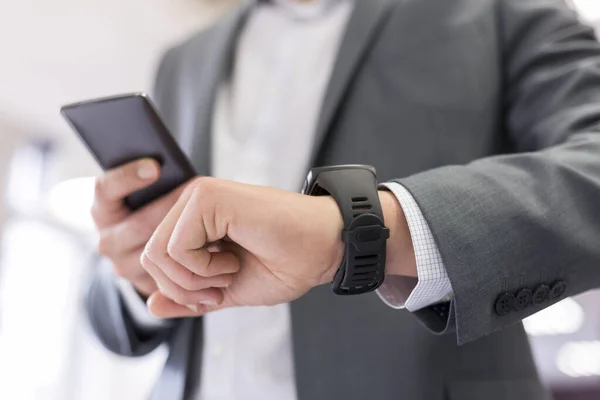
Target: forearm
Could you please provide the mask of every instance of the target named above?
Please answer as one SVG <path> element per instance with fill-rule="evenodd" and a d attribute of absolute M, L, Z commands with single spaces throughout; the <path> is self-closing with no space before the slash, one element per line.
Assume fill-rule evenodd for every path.
<path fill-rule="evenodd" d="M 561 299 L 600 286 L 600 271 L 596 266 L 600 260 L 600 251 L 595 241 L 600 235 L 600 214 L 597 207 L 600 190 L 600 134 L 589 134 L 574 137 L 566 143 L 544 151 L 483 159 L 466 166 L 444 167 L 399 180 L 413 194 L 429 223 L 444 259 L 454 292 L 453 306 L 460 317 L 456 320 L 459 343 L 467 342 L 519 321 Z M 496 309 L 499 297 L 504 294 L 515 295 L 524 288 L 533 291 L 543 285 L 551 287 L 558 281 L 567 282 L 567 291 L 554 298 L 547 295 L 538 302 L 531 301 L 522 308 L 513 307 L 504 315 Z"/>
<path fill-rule="evenodd" d="M 503 51 L 503 120 L 497 125 L 514 150 L 525 153 L 484 158 L 468 165 L 443 167 L 398 180 L 414 197 L 428 222 L 452 284 L 454 296 L 447 312 L 441 310 L 438 317 L 428 309 L 417 314 L 433 332 L 442 333 L 457 328 L 458 343 L 465 343 L 517 322 L 563 298 L 600 286 L 600 254 L 596 238 L 600 237 L 600 214 L 597 209 L 600 196 L 600 77 L 600 47 L 591 30 L 579 23 L 574 13 L 561 0 L 507 0 L 499 4 L 500 43 Z M 537 300 L 527 299 L 511 304 L 510 298 L 524 292 L 553 287 L 561 283 L 568 285 L 565 293 L 559 290 L 551 296 L 543 291 Z M 510 300 L 502 304 L 502 296 L 507 296 Z"/>
<path fill-rule="evenodd" d="M 379 195 L 384 215 L 384 220 L 386 225 L 390 231 L 390 237 L 387 242 L 386 253 L 386 275 L 393 275 L 414 278 L 418 277 L 414 246 L 411 237 L 407 221 L 402 208 L 399 203 L 397 198 L 390 191 L 380 191 Z"/>
<path fill-rule="evenodd" d="M 390 237 L 387 241 L 386 246 L 386 275 L 392 275 L 413 278 L 417 278 L 417 271 L 414 250 L 408 225 L 404 216 L 402 208 L 394 195 L 388 191 L 380 190 L 379 196 L 383 212 L 385 224 L 390 231 Z M 331 282 L 340 266 L 343 259 L 345 245 L 341 237 L 341 233 L 343 229 L 343 224 L 340 217 L 338 230 L 340 234 L 336 244 L 336 248 L 333 253 L 334 254 L 333 261 L 321 280 L 320 284 L 326 284 Z M 339 207 L 333 198 L 329 197 L 324 197 L 318 200 L 321 201 L 321 206 L 333 214 L 339 214 Z"/>

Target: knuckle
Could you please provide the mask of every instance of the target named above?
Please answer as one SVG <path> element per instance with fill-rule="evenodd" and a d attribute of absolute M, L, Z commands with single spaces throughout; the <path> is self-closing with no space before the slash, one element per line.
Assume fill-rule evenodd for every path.
<path fill-rule="evenodd" d="M 96 204 L 105 202 L 110 200 L 110 180 L 107 175 L 103 175 L 99 177 L 94 181 L 94 203 Z"/>
<path fill-rule="evenodd" d="M 109 172 L 111 180 L 116 181 L 121 180 L 128 176 L 131 172 L 129 172 L 133 170 L 133 167 L 135 163 L 126 164 L 126 165 L 118 167 L 113 169 Z"/>
<path fill-rule="evenodd" d="M 149 261 L 151 261 L 158 264 L 159 263 L 166 258 L 165 256 L 165 252 L 160 249 L 159 249 L 157 245 L 152 243 L 149 243 L 146 248 L 144 252 L 145 256 L 148 257 Z"/>
<path fill-rule="evenodd" d="M 96 200 L 97 199 L 105 201 L 118 201 L 122 196 L 121 192 L 128 185 L 126 167 L 120 167 L 109 171 L 100 177 L 96 178 L 94 191 Z"/>
<path fill-rule="evenodd" d="M 140 263 L 146 271 L 151 264 L 151 261 L 149 257 L 146 252 L 147 251 L 143 251 L 140 257 Z"/>
<path fill-rule="evenodd" d="M 119 200 L 118 190 L 120 183 L 115 178 L 114 172 L 113 172 L 96 179 L 95 190 L 95 199 L 104 202 L 113 202 Z"/>
<path fill-rule="evenodd" d="M 195 194 L 204 197 L 209 196 L 214 193 L 218 189 L 220 184 L 218 180 L 212 177 L 200 177 L 195 180 L 191 186 L 190 186 Z"/>
<path fill-rule="evenodd" d="M 171 242 L 167 245 L 167 253 L 170 258 L 180 263 L 184 262 L 186 252 L 177 243 Z"/>

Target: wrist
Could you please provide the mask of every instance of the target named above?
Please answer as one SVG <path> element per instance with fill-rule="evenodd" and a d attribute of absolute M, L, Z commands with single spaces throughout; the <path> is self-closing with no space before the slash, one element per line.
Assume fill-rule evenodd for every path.
<path fill-rule="evenodd" d="M 390 237 L 387 242 L 386 247 L 386 275 L 395 275 L 418 278 L 414 249 L 409 228 L 403 210 L 395 196 L 390 191 L 379 191 L 379 196 L 383 212 L 385 225 L 390 229 Z M 332 282 L 337 271 L 340 267 L 343 259 L 345 244 L 342 240 L 341 235 L 343 228 L 343 221 L 337 204 L 333 198 L 328 196 L 323 196 L 323 206 L 329 209 L 329 214 L 335 216 L 334 228 L 330 234 L 335 235 L 334 243 L 331 249 L 331 262 L 320 280 L 320 284 L 324 284 Z"/>
<path fill-rule="evenodd" d="M 379 195 L 384 217 L 384 221 L 390 232 L 390 237 L 387 242 L 386 249 L 386 275 L 395 275 L 416 278 L 418 277 L 414 248 L 407 221 L 402 208 L 394 194 L 388 191 L 379 191 Z"/>
<path fill-rule="evenodd" d="M 330 255 L 327 267 L 320 280 L 319 284 L 327 284 L 332 282 L 343 260 L 345 248 L 341 233 L 344 228 L 344 225 L 341 213 L 335 200 L 330 196 L 325 196 L 318 198 L 323 200 L 323 205 L 327 210 L 327 214 L 332 217 L 331 230 L 327 235 L 331 236 L 330 243 L 332 243 L 330 250 Z"/>

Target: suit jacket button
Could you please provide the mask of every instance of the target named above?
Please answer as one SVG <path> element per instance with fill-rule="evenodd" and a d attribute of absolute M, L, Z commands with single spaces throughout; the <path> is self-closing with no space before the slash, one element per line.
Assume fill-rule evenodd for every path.
<path fill-rule="evenodd" d="M 550 292 L 550 288 L 548 285 L 542 284 L 542 285 L 538 286 L 534 293 L 533 294 L 533 303 L 534 305 L 538 305 L 544 302 L 544 301 L 548 300 Z"/>
<path fill-rule="evenodd" d="M 515 296 L 510 293 L 504 293 L 498 297 L 496 302 L 495 307 L 496 312 L 500 315 L 505 315 L 512 311 L 514 307 L 515 303 Z"/>
<path fill-rule="evenodd" d="M 565 282 L 561 281 L 557 281 L 551 288 L 549 296 L 551 300 L 555 300 L 559 298 L 565 293 L 567 286 Z"/>
<path fill-rule="evenodd" d="M 524 289 L 520 290 L 516 295 L 515 304 L 515 309 L 519 310 L 523 310 L 531 304 L 533 296 L 533 292 L 529 289 Z"/>

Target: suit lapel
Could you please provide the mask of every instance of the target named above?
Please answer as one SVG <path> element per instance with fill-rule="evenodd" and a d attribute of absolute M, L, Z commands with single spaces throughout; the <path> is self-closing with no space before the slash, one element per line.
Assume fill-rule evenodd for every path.
<path fill-rule="evenodd" d="M 317 128 L 316 137 L 312 156 L 311 165 L 315 164 L 319 152 L 330 128 L 348 87 L 373 39 L 390 5 L 391 0 L 356 0 L 355 9 L 348 23 L 345 35 L 342 41 L 327 90 Z"/>
<path fill-rule="evenodd" d="M 251 2 L 247 2 L 242 6 L 237 8 L 220 23 L 215 27 L 207 49 L 200 43 L 189 52 L 191 58 L 187 63 L 187 67 L 191 69 L 185 72 L 189 79 L 186 84 L 194 94 L 196 107 L 191 111 L 197 113 L 194 117 L 195 125 L 192 130 L 192 136 L 190 140 L 191 158 L 199 175 L 210 175 L 211 169 L 211 140 L 213 111 L 219 85 L 230 71 L 235 51 L 235 44 L 246 17 L 251 9 Z"/>

